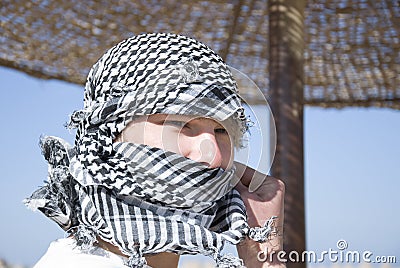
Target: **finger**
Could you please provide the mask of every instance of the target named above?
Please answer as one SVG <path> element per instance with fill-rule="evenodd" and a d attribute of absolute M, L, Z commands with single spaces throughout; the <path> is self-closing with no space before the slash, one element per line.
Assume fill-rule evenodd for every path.
<path fill-rule="evenodd" d="M 246 187 L 240 180 L 235 187 L 235 188 L 241 195 L 247 192 L 248 192 L 248 187 Z"/>
<path fill-rule="evenodd" d="M 234 187 L 239 183 L 241 178 L 235 174 L 234 173 L 230 183 L 231 186 Z"/>
<path fill-rule="evenodd" d="M 239 162 L 235 162 L 234 164 L 236 169 L 235 172 L 235 173 L 237 176 L 245 186 L 248 186 L 250 182 L 251 178 L 251 176 L 249 176 L 249 171 L 248 173 L 249 168 L 245 165 Z"/>
<path fill-rule="evenodd" d="M 250 182 L 249 187 L 249 192 L 253 192 L 257 190 L 264 182 L 267 179 L 268 175 L 264 175 L 259 173 L 260 174 L 255 175 Z"/>

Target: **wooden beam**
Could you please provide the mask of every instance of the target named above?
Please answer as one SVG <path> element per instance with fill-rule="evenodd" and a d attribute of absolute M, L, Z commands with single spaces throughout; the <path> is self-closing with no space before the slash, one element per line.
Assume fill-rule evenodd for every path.
<path fill-rule="evenodd" d="M 277 147 L 272 170 L 272 175 L 283 180 L 286 185 L 284 234 L 284 250 L 288 253 L 294 250 L 300 254 L 305 250 L 305 222 L 304 199 L 304 169 L 303 146 L 303 98 L 304 76 L 303 66 L 304 44 L 304 18 L 305 0 L 268 0 L 269 16 L 269 67 L 270 89 L 269 98 L 277 129 Z M 305 267 L 306 263 L 292 262 L 288 261 L 288 267 Z"/>

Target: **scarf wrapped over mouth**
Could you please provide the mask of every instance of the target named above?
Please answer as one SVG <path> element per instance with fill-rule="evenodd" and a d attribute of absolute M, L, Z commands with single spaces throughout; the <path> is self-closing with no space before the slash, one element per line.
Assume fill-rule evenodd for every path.
<path fill-rule="evenodd" d="M 221 257 L 220 252 L 226 240 L 236 245 L 252 231 L 247 224 L 245 208 L 238 192 L 233 189 L 239 178 L 235 177 L 235 169 L 211 168 L 175 153 L 146 145 L 115 141 L 116 137 L 136 116 L 158 114 L 190 115 L 210 118 L 220 122 L 228 122 L 234 131 L 232 140 L 235 145 L 240 144 L 241 137 L 247 129 L 247 121 L 235 83 L 229 70 L 221 58 L 205 45 L 191 38 L 172 34 L 144 34 L 123 41 L 105 53 L 90 71 L 85 90 L 84 109 L 72 113 L 68 128 L 78 128 L 74 147 L 57 137 L 42 137 L 41 142 L 42 152 L 49 165 L 48 182 L 24 201 L 31 209 L 38 209 L 75 237 L 80 247 L 89 249 L 98 237 L 117 246 L 123 254 L 130 256 L 128 266 L 133 267 L 145 266 L 143 255 L 164 252 L 172 252 L 180 254 L 203 254 L 213 257 L 219 266 L 241 267 L 240 259 Z"/>

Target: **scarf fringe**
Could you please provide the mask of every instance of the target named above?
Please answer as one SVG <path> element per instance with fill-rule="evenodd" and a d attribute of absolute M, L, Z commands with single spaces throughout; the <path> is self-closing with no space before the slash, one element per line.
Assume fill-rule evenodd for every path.
<path fill-rule="evenodd" d="M 237 257 L 232 254 L 226 254 L 224 255 L 218 255 L 218 257 L 216 259 L 216 267 L 219 268 L 245 268 L 244 263 L 243 265 L 243 260 L 238 257 Z"/>
<path fill-rule="evenodd" d="M 87 252 L 93 247 L 95 242 L 97 242 L 97 230 L 90 226 L 82 225 L 78 225 L 80 226 L 73 227 L 69 229 L 66 233 L 68 235 L 73 235 L 76 241 L 76 247 L 78 247 L 81 251 L 86 252 Z"/>
<path fill-rule="evenodd" d="M 275 220 L 278 216 L 271 216 L 262 227 L 254 227 L 250 228 L 248 235 L 248 237 L 254 241 L 262 243 L 265 242 L 270 239 L 271 235 L 273 235 L 276 231 L 275 224 Z"/>
<path fill-rule="evenodd" d="M 133 255 L 128 259 L 127 266 L 131 268 L 151 268 L 151 267 L 147 265 L 146 259 L 139 253 L 137 255 Z"/>

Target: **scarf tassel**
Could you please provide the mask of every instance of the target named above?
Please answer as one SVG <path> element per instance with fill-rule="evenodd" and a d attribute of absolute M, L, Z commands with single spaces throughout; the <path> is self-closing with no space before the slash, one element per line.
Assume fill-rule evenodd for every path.
<path fill-rule="evenodd" d="M 66 123 L 65 124 L 64 126 L 68 129 L 74 129 L 79 127 L 79 125 L 83 123 L 88 117 L 90 113 L 90 112 L 86 110 L 77 110 L 73 112 L 70 117 L 70 121 Z"/>
<path fill-rule="evenodd" d="M 219 255 L 216 259 L 216 267 L 219 268 L 245 268 L 242 259 L 239 258 L 231 254 L 226 254 L 224 255 Z"/>
<path fill-rule="evenodd" d="M 146 261 L 144 257 L 140 254 L 135 254 L 137 255 L 132 255 L 128 260 L 127 266 L 131 268 L 150 268 L 152 267 L 148 266 Z"/>
<path fill-rule="evenodd" d="M 91 250 L 95 242 L 97 242 L 97 231 L 92 227 L 84 225 L 78 225 L 80 226 L 73 227 L 66 232 L 67 235 L 73 235 L 76 241 L 76 246 L 81 250 L 84 252 L 87 252 Z"/>
<path fill-rule="evenodd" d="M 271 216 L 262 227 L 254 227 L 250 228 L 248 235 L 248 237 L 254 241 L 262 243 L 265 242 L 270 239 L 271 235 L 273 235 L 276 231 L 275 224 L 275 220 L 278 216 Z"/>

